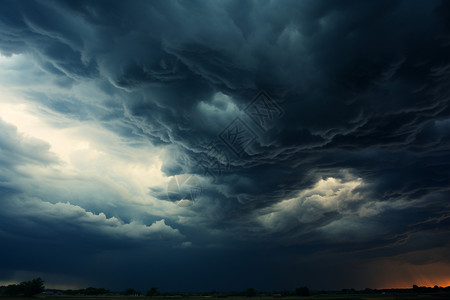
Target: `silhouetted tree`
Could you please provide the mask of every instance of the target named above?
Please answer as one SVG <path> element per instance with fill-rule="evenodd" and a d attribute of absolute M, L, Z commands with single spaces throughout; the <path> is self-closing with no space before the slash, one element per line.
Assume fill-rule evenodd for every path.
<path fill-rule="evenodd" d="M 80 293 L 87 295 L 100 295 L 105 294 L 110 292 L 109 290 L 102 288 L 89 287 L 84 290 L 80 290 Z"/>
<path fill-rule="evenodd" d="M 35 278 L 34 280 L 21 282 L 19 285 L 23 292 L 23 295 L 27 297 L 31 297 L 37 294 L 38 294 L 42 293 L 45 289 L 44 285 L 44 281 L 40 278 Z"/>
<path fill-rule="evenodd" d="M 154 287 L 152 287 L 146 292 L 146 296 L 149 297 L 155 296 L 159 294 L 159 293 L 156 287 L 152 286 Z"/>
<path fill-rule="evenodd" d="M 63 294 L 71 295 L 75 295 L 80 293 L 80 290 L 74 290 L 71 289 L 63 291 Z"/>
<path fill-rule="evenodd" d="M 23 294 L 23 292 L 20 286 L 21 285 L 14 284 L 13 284 L 6 286 L 4 289 L 4 294 L 6 295 L 10 295 L 10 296 L 14 295 L 18 295 Z"/>
<path fill-rule="evenodd" d="M 296 295 L 299 296 L 308 296 L 310 295 L 310 291 L 309 291 L 308 287 L 305 286 L 303 287 L 296 288 Z"/>
<path fill-rule="evenodd" d="M 135 295 L 140 294 L 140 293 L 132 288 L 128 288 L 122 293 L 125 295 Z"/>
<path fill-rule="evenodd" d="M 19 284 L 13 284 L 2 288 L 2 293 L 6 295 L 14 296 L 18 296 L 22 295 L 27 297 L 31 297 L 37 294 L 42 293 L 45 289 L 44 285 L 44 281 L 40 278 L 36 278 L 30 281 L 24 281 Z"/>

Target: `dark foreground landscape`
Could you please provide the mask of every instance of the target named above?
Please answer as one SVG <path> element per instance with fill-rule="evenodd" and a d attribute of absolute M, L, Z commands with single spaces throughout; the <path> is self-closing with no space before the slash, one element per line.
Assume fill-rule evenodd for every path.
<path fill-rule="evenodd" d="M 354 300 L 359 299 L 402 299 L 406 300 L 413 299 L 450 299 L 450 292 L 443 293 L 423 294 L 415 294 L 411 292 L 405 292 L 399 293 L 397 292 L 373 294 L 360 293 L 350 294 L 344 294 L 331 292 L 327 294 L 313 294 L 310 296 L 304 297 L 294 296 L 282 297 L 287 300 L 308 299 L 350 299 Z M 37 299 L 62 300 L 99 300 L 108 299 L 121 300 L 150 299 L 149 297 L 141 296 L 123 296 L 119 295 L 97 296 L 76 296 L 42 295 L 33 297 Z M 184 296 L 181 295 L 177 296 L 162 296 L 152 297 L 151 300 L 182 299 L 196 300 L 215 299 L 223 299 L 223 296 Z M 254 299 L 274 299 L 278 297 L 264 295 L 259 295 L 254 297 Z M 242 296 L 235 296 L 231 297 L 225 297 L 230 300 L 248 300 L 249 298 Z M 6 300 L 27 299 L 23 297 L 8 297 L 2 296 L 0 299 Z"/>
<path fill-rule="evenodd" d="M 144 293 L 132 288 L 128 288 L 119 292 L 101 288 L 90 287 L 76 290 L 48 289 L 45 287 L 44 282 L 40 277 L 35 279 L 5 286 L 0 286 L 0 300 L 28 299 L 32 298 L 37 299 L 62 300 L 104 300 L 108 299 L 121 300 L 136 300 L 140 299 L 151 300 L 183 299 L 196 300 L 221 299 L 228 298 L 229 300 L 272 299 L 283 298 L 287 300 L 314 299 L 429 299 L 450 299 L 450 286 L 444 287 L 435 286 L 429 287 L 413 285 L 412 288 L 399 289 L 373 289 L 367 288 L 363 290 L 347 289 L 343 289 L 339 291 L 312 291 L 306 286 L 297 288 L 293 291 L 286 290 L 280 291 L 258 291 L 253 288 L 248 288 L 242 291 L 224 292 L 213 291 L 209 292 L 188 293 L 184 292 L 160 292 L 157 287 L 152 287 Z"/>

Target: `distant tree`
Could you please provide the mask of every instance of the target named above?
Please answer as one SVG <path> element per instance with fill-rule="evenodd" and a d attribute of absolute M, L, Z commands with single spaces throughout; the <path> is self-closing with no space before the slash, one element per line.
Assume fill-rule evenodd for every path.
<path fill-rule="evenodd" d="M 140 293 L 132 288 L 128 288 L 122 293 L 125 295 L 135 295 L 140 294 Z"/>
<path fill-rule="evenodd" d="M 149 297 L 155 296 L 160 294 L 159 293 L 159 292 L 157 288 L 153 286 L 154 287 L 152 287 L 146 292 L 146 296 Z"/>
<path fill-rule="evenodd" d="M 41 278 L 35 278 L 34 280 L 21 282 L 19 285 L 23 292 L 23 295 L 27 297 L 31 297 L 37 294 L 43 293 L 45 289 L 44 282 Z"/>
<path fill-rule="evenodd" d="M 245 292 L 244 293 L 246 297 L 252 297 L 256 296 L 256 292 L 254 288 L 247 288 Z"/>
<path fill-rule="evenodd" d="M 14 295 L 18 295 L 23 294 L 23 291 L 19 284 L 13 284 L 6 286 L 4 289 L 4 294 L 7 295 L 11 296 Z"/>
<path fill-rule="evenodd" d="M 303 287 L 296 288 L 296 295 L 299 296 L 308 296 L 310 295 L 310 291 L 309 291 L 308 287 L 305 286 Z"/>
<path fill-rule="evenodd" d="M 80 290 L 81 295 L 82 294 L 89 295 L 100 295 L 105 294 L 110 292 L 109 290 L 102 288 L 89 287 L 83 290 Z"/>
<path fill-rule="evenodd" d="M 79 290 L 75 290 L 69 289 L 68 290 L 64 290 L 63 293 L 63 294 L 70 295 L 74 295 L 79 294 Z"/>
<path fill-rule="evenodd" d="M 416 293 L 421 293 L 422 291 L 422 287 L 420 287 L 414 284 L 413 287 L 413 291 Z"/>
<path fill-rule="evenodd" d="M 45 289 L 44 285 L 44 281 L 40 278 L 36 278 L 30 281 L 24 281 L 19 284 L 13 284 L 2 288 L 2 293 L 6 295 L 15 296 L 19 296 L 21 295 L 27 297 L 31 297 L 37 294 L 42 293 Z"/>
<path fill-rule="evenodd" d="M 356 293 L 356 290 L 353 288 L 349 288 L 351 289 L 342 289 L 341 292 L 347 294 L 352 294 Z"/>

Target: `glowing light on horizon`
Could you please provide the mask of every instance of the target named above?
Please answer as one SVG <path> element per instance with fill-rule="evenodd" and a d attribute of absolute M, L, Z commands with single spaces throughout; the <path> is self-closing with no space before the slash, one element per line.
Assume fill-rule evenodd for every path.
<path fill-rule="evenodd" d="M 381 284 L 378 288 L 382 289 L 399 288 L 412 288 L 413 285 L 429 287 L 435 287 L 433 286 L 444 287 L 450 286 L 450 270 L 446 264 L 436 262 L 424 265 L 403 264 L 399 266 L 390 266 L 398 269 L 396 270 L 402 273 L 393 273 L 389 272 L 395 279 L 389 278 L 393 283 Z M 403 276 L 400 274 L 403 273 Z"/>

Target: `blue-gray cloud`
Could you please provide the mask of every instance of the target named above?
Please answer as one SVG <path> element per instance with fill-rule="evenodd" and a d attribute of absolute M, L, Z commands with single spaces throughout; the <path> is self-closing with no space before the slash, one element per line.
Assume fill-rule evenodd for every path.
<path fill-rule="evenodd" d="M 164 185 L 150 184 L 144 193 L 123 192 L 114 182 L 130 191 L 132 184 L 118 178 L 116 173 L 92 180 L 90 170 L 111 164 L 111 160 L 93 157 L 88 164 L 81 163 L 87 156 L 83 151 L 72 157 L 72 162 L 86 171 L 85 177 L 64 179 L 66 186 L 87 183 L 76 196 L 63 200 L 62 189 L 33 190 L 21 179 L 12 185 L 2 184 L 3 197 L 12 204 L 16 193 L 46 204 L 47 211 L 61 207 L 77 210 L 79 214 L 69 218 L 83 223 L 89 216 L 97 220 L 80 231 L 112 233 L 104 223 L 116 222 L 115 228 L 127 237 L 158 229 L 178 239 L 171 251 L 199 259 L 195 252 L 220 257 L 220 264 L 227 265 L 220 249 L 231 247 L 236 264 L 258 264 L 244 248 L 261 247 L 287 264 L 298 252 L 306 257 L 293 265 L 306 266 L 322 255 L 328 259 L 316 270 L 323 270 L 328 262 L 339 256 L 345 261 L 357 253 L 364 259 L 393 256 L 427 249 L 418 236 L 428 233 L 431 247 L 449 247 L 442 240 L 448 230 L 449 162 L 450 76 L 448 2 L 437 1 L 338 1 L 288 1 L 281 3 L 266 1 L 227 1 L 216 3 L 167 1 L 163 2 L 21 1 L 2 1 L 0 17 L 0 52 L 8 57 L 23 56 L 36 66 L 22 65 L 15 73 L 27 76 L 3 77 L 7 84 L 18 86 L 23 98 L 39 107 L 39 114 L 55 127 L 88 122 L 113 133 L 121 145 L 108 147 L 108 153 L 123 161 L 142 161 L 142 149 L 148 149 L 161 160 L 160 170 L 164 176 L 191 174 L 197 177 L 201 190 L 194 199 L 171 198 Z M 47 166 L 61 163 L 45 143 L 20 136 L 13 127 L 2 123 L 0 168 L 8 178 L 19 177 L 17 168 L 29 164 Z M 267 128 L 257 126 L 248 114 L 251 101 L 262 92 L 270 97 L 278 115 Z M 240 124 L 254 140 L 239 154 L 224 141 L 223 130 L 234 124 Z M 49 187 L 52 180 L 34 178 L 34 183 Z M 102 146 L 110 136 L 91 135 Z M 348 274 L 332 287 L 338 287 L 353 277 Z M 162 255 L 169 266 L 181 262 Z M 275 257 L 266 267 L 278 270 Z M 319 288 L 321 279 L 307 282 Z M 116 280 L 110 278 L 104 283 L 110 285 Z M 139 200 L 126 201 L 138 194 Z M 13 225 L 5 223 L 4 232 Z M 258 271 L 247 273 L 255 278 Z M 53 220 L 48 215 L 41 220 Z M 114 194 L 107 190 L 114 186 Z"/>

